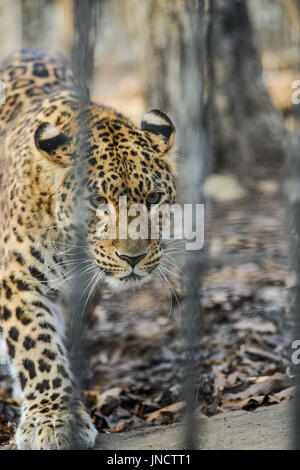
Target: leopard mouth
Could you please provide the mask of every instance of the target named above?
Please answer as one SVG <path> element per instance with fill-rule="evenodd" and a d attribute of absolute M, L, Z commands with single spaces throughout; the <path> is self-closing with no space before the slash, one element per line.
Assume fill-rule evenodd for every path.
<path fill-rule="evenodd" d="M 131 272 L 131 273 L 122 277 L 116 277 L 111 273 L 106 273 L 105 281 L 109 287 L 116 291 L 124 291 L 133 288 L 138 287 L 150 281 L 152 275 L 149 273 L 141 275 Z"/>
<path fill-rule="evenodd" d="M 115 291 L 125 291 L 132 288 L 138 288 L 143 285 L 149 283 L 153 278 L 153 273 L 159 265 L 159 262 L 153 265 L 146 270 L 141 270 L 137 267 L 133 268 L 130 272 L 126 272 L 121 273 L 108 269 L 103 269 L 105 276 L 103 280 L 107 285 L 109 287 Z"/>
<path fill-rule="evenodd" d="M 134 281 L 138 281 L 142 279 L 142 276 L 141 276 L 133 272 L 128 275 L 122 278 L 121 280 L 125 282 L 132 281 L 132 280 Z"/>

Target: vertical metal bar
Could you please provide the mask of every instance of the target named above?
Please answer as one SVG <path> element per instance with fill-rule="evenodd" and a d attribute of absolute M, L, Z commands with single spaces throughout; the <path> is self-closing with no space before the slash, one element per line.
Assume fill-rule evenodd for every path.
<path fill-rule="evenodd" d="M 200 431 L 194 413 L 196 405 L 196 400 L 197 392 L 195 383 L 196 369 L 196 355 L 199 337 L 202 333 L 199 327 L 200 313 L 200 298 L 199 294 L 201 278 L 200 277 L 202 269 L 200 259 L 193 255 L 188 257 L 184 267 L 188 277 L 188 284 L 186 290 L 186 297 L 183 311 L 184 319 L 183 323 L 185 339 L 185 349 L 186 353 L 185 368 L 186 373 L 185 390 L 186 412 L 184 444 L 185 449 L 196 449 L 200 446 L 197 440 Z"/>
<path fill-rule="evenodd" d="M 87 101 L 89 100 L 89 93 L 88 86 L 92 77 L 94 69 L 94 54 L 100 15 L 100 11 L 102 0 L 73 0 L 73 41 L 71 51 L 72 65 L 82 98 Z"/>
<path fill-rule="evenodd" d="M 88 83 L 93 73 L 94 55 L 95 41 L 97 29 L 99 8 L 100 0 L 73 0 L 73 22 L 74 32 L 72 48 L 72 66 L 78 87 L 78 91 L 80 98 L 80 108 L 78 117 L 77 156 L 75 160 L 77 181 L 82 180 L 82 176 L 86 174 L 86 166 L 89 135 L 89 113 L 88 109 L 89 101 L 89 94 Z M 84 382 L 87 370 L 86 365 L 86 358 L 87 354 L 84 333 L 85 326 L 84 321 L 85 310 L 88 308 L 87 299 L 87 292 L 84 291 L 85 277 L 77 268 L 75 278 L 72 284 L 67 307 L 70 313 L 71 324 L 70 329 L 70 336 L 71 358 L 73 371 L 81 386 Z M 85 236 L 84 229 L 81 224 L 85 214 L 84 197 L 79 195 L 76 202 L 74 221 L 77 231 L 77 236 L 74 249 L 74 259 L 80 259 L 84 256 Z"/>
<path fill-rule="evenodd" d="M 292 346 L 294 346 L 294 340 L 300 341 L 300 200 L 299 191 L 295 188 L 299 188 L 300 184 L 300 164 L 297 151 L 293 149 L 291 153 L 291 175 L 295 194 L 292 206 L 292 248 L 291 253 L 292 263 L 292 267 L 295 277 L 295 282 L 290 293 L 290 304 L 293 315 L 295 327 Z M 294 427 L 293 440 L 293 447 L 296 451 L 300 449 L 300 389 L 299 385 L 300 379 L 300 364 L 293 362 L 293 374 L 295 375 L 298 386 L 296 388 L 296 394 L 293 406 Z M 295 344 L 296 345 L 299 350 L 299 344 Z"/>
<path fill-rule="evenodd" d="M 43 14 L 44 14 L 46 4 L 46 0 L 36 0 L 33 2 L 30 0 L 22 0 L 20 3 L 22 15 L 21 17 L 22 39 L 22 43 L 23 47 L 37 47 L 38 39 L 42 33 L 44 22 Z"/>
<path fill-rule="evenodd" d="M 192 78 L 200 97 L 197 108 L 194 103 L 194 96 L 195 90 L 184 83 L 190 83 L 191 77 L 184 77 L 182 91 L 182 98 L 186 110 L 189 114 L 189 121 L 191 125 L 187 135 L 189 150 L 189 154 L 185 163 L 186 171 L 190 176 L 188 185 L 184 191 L 185 202 L 195 204 L 203 204 L 203 197 L 202 188 L 204 180 L 206 164 L 207 138 L 203 107 L 204 54 L 205 36 L 205 11 L 203 2 L 186 2 L 191 37 L 190 50 L 184 52 L 191 54 L 191 58 L 184 58 L 188 61 L 193 60 L 193 64 L 188 67 L 182 64 L 183 74 L 185 69 L 192 73 Z M 194 414 L 197 394 L 195 379 L 196 375 L 196 358 L 201 336 L 201 293 L 203 269 L 202 251 L 196 251 L 186 254 L 185 269 L 187 280 L 185 287 L 185 296 L 183 312 L 183 328 L 185 340 L 186 360 L 185 366 L 186 374 L 185 393 L 186 409 L 185 448 L 190 449 L 199 448 L 198 438 L 200 429 Z"/>

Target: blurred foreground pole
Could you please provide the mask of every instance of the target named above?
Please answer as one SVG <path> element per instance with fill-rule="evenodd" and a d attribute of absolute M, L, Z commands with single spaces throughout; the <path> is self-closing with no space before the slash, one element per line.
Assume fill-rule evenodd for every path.
<path fill-rule="evenodd" d="M 151 0 L 141 3 L 137 0 L 135 4 L 137 19 L 144 18 L 144 26 L 140 32 L 140 43 L 143 50 L 142 63 L 145 70 L 145 77 L 147 104 L 149 108 L 159 108 L 168 113 L 175 124 L 177 136 L 177 147 L 179 154 L 177 161 L 179 177 L 177 183 L 177 200 L 181 203 L 204 203 L 202 189 L 207 165 L 208 141 L 203 101 L 205 73 L 204 65 L 206 61 L 206 26 L 209 2 L 193 0 L 177 0 L 163 2 L 159 0 Z M 197 390 L 195 385 L 196 367 L 196 358 L 199 354 L 201 334 L 201 308 L 200 297 L 203 271 L 202 252 L 198 250 L 185 254 L 185 271 L 187 278 L 184 291 L 183 320 L 183 332 L 185 344 L 186 360 L 184 365 L 186 412 L 185 448 L 192 449 L 197 447 L 196 439 L 200 432 L 196 428 L 194 409 L 200 405 L 196 403 Z"/>
<path fill-rule="evenodd" d="M 295 133 L 289 132 L 286 139 L 287 145 L 288 157 L 285 161 L 289 164 L 288 169 L 288 174 L 289 180 L 287 196 L 291 211 L 291 230 L 292 234 L 291 241 L 291 276 L 292 282 L 289 291 L 289 305 L 294 326 L 291 348 L 290 352 L 291 356 L 291 375 L 293 376 L 296 387 L 295 398 L 291 405 L 291 411 L 293 419 L 294 428 L 293 439 L 293 450 L 300 450 L 300 353 L 299 355 L 300 347 L 300 136 Z M 291 6 L 299 9 L 299 2 L 289 5 L 289 2 L 283 2 L 287 9 Z M 299 60 L 299 44 L 298 42 L 298 62 Z M 294 102 L 294 109 L 299 105 Z M 298 15 L 293 19 L 297 21 Z M 291 88 L 291 100 L 293 90 Z M 298 12 L 294 9 L 294 14 Z"/>
<path fill-rule="evenodd" d="M 180 123 L 183 127 L 180 144 L 182 155 L 181 169 L 183 178 L 179 198 L 183 203 L 203 204 L 203 185 L 206 169 L 208 146 L 208 140 L 204 114 L 203 94 L 205 73 L 204 72 L 206 33 L 204 2 L 195 2 L 187 1 L 187 24 L 189 24 L 189 35 L 185 35 L 184 48 L 181 48 L 181 66 L 180 70 L 181 80 L 182 119 Z M 203 268 L 202 251 L 195 251 L 187 254 L 184 271 L 187 276 L 185 291 L 185 299 L 183 307 L 183 324 L 186 347 L 186 369 L 187 373 L 185 390 L 186 408 L 186 424 L 185 447 L 192 450 L 200 446 L 196 440 L 200 430 L 195 421 L 194 410 L 196 406 L 197 391 L 195 385 L 197 357 L 197 350 L 200 346 L 201 330 L 201 301 L 200 297 L 202 285 Z"/>
<path fill-rule="evenodd" d="M 20 2 L 21 10 L 21 16 L 22 20 L 21 24 L 22 30 L 22 43 L 23 47 L 37 47 L 38 40 L 42 35 L 44 31 L 45 25 L 45 13 L 47 5 L 47 0 L 23 0 Z"/>
<path fill-rule="evenodd" d="M 291 157 L 291 161 L 292 165 L 291 170 L 291 179 L 292 183 L 291 188 L 290 195 L 292 202 L 292 221 L 293 225 L 292 229 L 292 251 L 291 255 L 292 261 L 292 267 L 295 278 L 290 294 L 290 301 L 291 308 L 294 318 L 295 328 L 293 338 L 292 351 L 291 349 L 293 375 L 295 375 L 297 384 L 296 391 L 296 395 L 293 406 L 294 428 L 294 437 L 293 448 L 296 450 L 300 450 L 300 365 L 293 361 L 293 353 L 295 353 L 295 359 L 299 361 L 299 355 L 296 351 L 300 349 L 300 189 L 300 157 L 299 159 L 300 141 L 297 146 L 293 146 Z"/>
<path fill-rule="evenodd" d="M 73 25 L 74 29 L 72 51 L 72 66 L 80 97 L 81 104 L 78 119 L 78 124 L 76 170 L 76 176 L 80 187 L 86 173 L 86 168 L 89 134 L 89 115 L 86 107 L 89 103 L 89 96 L 88 83 L 93 71 L 95 40 L 97 29 L 100 0 L 73 0 Z M 70 348 L 73 372 L 79 380 L 79 385 L 83 385 L 87 375 L 86 360 L 87 354 L 84 333 L 86 321 L 84 317 L 90 303 L 88 302 L 87 275 L 82 273 L 79 262 L 69 296 L 67 308 L 69 312 L 70 330 Z M 84 220 L 85 210 L 84 204 L 85 198 L 79 195 L 76 202 L 74 223 L 77 228 L 77 237 L 72 255 L 74 260 L 82 260 L 85 256 L 85 232 L 82 222 Z"/>
<path fill-rule="evenodd" d="M 87 93 L 87 88 L 93 75 L 94 67 L 94 55 L 101 9 L 102 0 L 73 0 L 73 41 L 71 53 L 72 61 L 72 66 L 77 80 L 81 87 L 82 93 Z"/>

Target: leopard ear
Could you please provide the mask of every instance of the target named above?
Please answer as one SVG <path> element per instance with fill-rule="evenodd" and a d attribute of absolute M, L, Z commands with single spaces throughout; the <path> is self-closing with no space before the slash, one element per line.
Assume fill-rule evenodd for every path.
<path fill-rule="evenodd" d="M 73 155 L 71 149 L 71 144 L 73 139 L 60 131 L 55 127 L 51 124 L 47 122 L 42 122 L 38 127 L 35 132 L 34 136 L 35 144 L 38 150 L 48 158 L 52 162 L 60 166 L 66 167 L 70 165 L 72 160 Z"/>
<path fill-rule="evenodd" d="M 145 113 L 142 119 L 141 125 L 141 129 L 155 134 L 159 137 L 161 142 L 159 146 L 161 149 L 161 151 L 167 152 L 173 146 L 175 135 L 175 128 L 172 122 L 168 116 L 164 113 L 158 109 L 152 109 Z"/>

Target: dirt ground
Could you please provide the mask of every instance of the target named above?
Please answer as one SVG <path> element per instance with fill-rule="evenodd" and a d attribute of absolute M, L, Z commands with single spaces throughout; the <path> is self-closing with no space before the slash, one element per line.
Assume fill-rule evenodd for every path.
<path fill-rule="evenodd" d="M 262 171 L 257 177 L 245 177 L 241 182 L 246 192 L 242 198 L 221 203 L 209 199 L 206 205 L 205 233 L 206 245 L 202 254 L 205 264 L 201 317 L 203 334 L 199 337 L 196 361 L 197 407 L 208 417 L 236 410 L 254 410 L 260 407 L 273 406 L 290 398 L 294 392 L 289 365 L 292 320 L 287 308 L 289 236 L 289 219 L 281 182 Z M 171 312 L 168 292 L 159 279 L 139 291 L 115 296 L 103 289 L 101 303 L 93 312 L 94 326 L 89 338 L 91 373 L 89 383 L 83 392 L 99 433 L 116 433 L 179 422 L 185 413 L 183 392 L 185 355 L 182 338 L 180 308 L 173 294 Z M 19 399 L 12 396 L 9 381 L 3 377 L 0 381 L 0 444 L 12 442 L 19 408 Z M 180 283 L 181 271 L 170 264 L 172 285 L 180 304 L 181 300 Z M 180 263 L 174 253 L 172 263 Z"/>
<path fill-rule="evenodd" d="M 292 416 L 292 402 L 285 402 L 273 407 L 260 407 L 251 412 L 243 411 L 237 411 L 219 415 L 209 418 L 199 414 L 196 419 L 195 439 L 197 448 L 203 450 L 285 450 L 293 448 L 293 440 L 292 431 L 293 427 Z M 109 450 L 113 451 L 120 450 L 167 450 L 186 449 L 183 439 L 184 433 L 184 423 L 176 423 L 171 425 L 139 428 L 128 432 L 99 434 L 94 450 Z M 13 443 L 0 446 L 0 450 L 10 450 L 14 449 Z"/>

